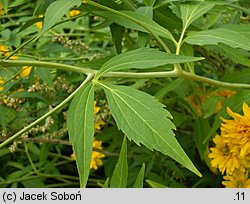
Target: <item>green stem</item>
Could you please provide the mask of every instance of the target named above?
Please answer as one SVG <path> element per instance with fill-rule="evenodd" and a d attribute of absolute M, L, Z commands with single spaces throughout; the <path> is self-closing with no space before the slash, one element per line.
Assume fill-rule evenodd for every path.
<path fill-rule="evenodd" d="M 150 33 L 158 42 L 163 49 L 168 53 L 170 53 L 170 51 L 168 47 L 166 45 L 161 39 L 160 37 L 153 32 L 146 26 L 138 20 L 126 14 L 116 10 L 110 8 L 97 3 L 92 1 L 91 1 L 87 3 L 98 8 L 100 8 L 102 9 L 118 15 L 130 20 L 136 23 L 142 27 Z M 173 42 L 176 42 L 174 41 L 176 40 L 172 39 Z"/>
<path fill-rule="evenodd" d="M 57 106 L 53 109 L 29 125 L 6 140 L 2 143 L 0 145 L 0 149 L 14 140 L 19 137 L 24 133 L 31 129 L 33 127 L 38 124 L 49 116 L 51 115 L 60 109 L 73 98 L 76 93 L 93 78 L 94 74 L 88 74 L 86 78 L 82 84 L 70 95 L 63 101 Z"/>
<path fill-rule="evenodd" d="M 23 13 L 9 14 L 4 15 L 0 16 L 0 19 L 9 18 L 14 17 L 18 17 L 30 15 L 33 13 L 31 12 L 25 12 Z"/>
<path fill-rule="evenodd" d="M 73 58 L 69 58 L 65 57 L 65 58 L 60 57 L 54 58 L 44 58 L 37 56 L 30 55 L 26 54 L 17 54 L 14 56 L 20 57 L 24 57 L 34 59 L 36 59 L 40 61 L 78 61 L 88 59 L 88 56 Z"/>
<path fill-rule="evenodd" d="M 176 45 L 176 55 L 179 55 L 180 54 L 180 50 L 183 42 L 184 35 L 186 31 L 187 27 L 187 23 L 185 26 L 184 25 L 181 33 L 181 35 L 177 44 Z M 179 72 L 183 72 L 182 71 L 180 64 L 175 64 L 174 67 L 175 70 Z"/>
<path fill-rule="evenodd" d="M 30 163 L 32 168 L 37 175 L 39 174 L 39 173 L 34 164 L 29 153 L 27 144 L 25 141 L 24 145 L 26 154 L 28 159 Z"/>
<path fill-rule="evenodd" d="M 223 82 L 201 76 L 187 72 L 183 71 L 179 72 L 180 71 L 172 70 L 174 71 L 154 72 L 142 72 L 138 73 L 128 72 L 109 72 L 103 75 L 102 77 L 120 78 L 159 78 L 176 77 L 180 77 L 193 80 L 194 81 L 196 81 L 220 87 L 233 88 L 241 88 L 248 89 L 250 88 L 250 84 L 233 83 Z M 75 66 L 57 63 L 46 62 L 22 60 L 0 60 L 0 66 L 24 66 L 24 65 L 41 67 L 48 68 L 53 68 L 65 70 L 72 71 L 85 74 L 88 75 L 92 75 L 96 74 L 99 70 L 92 70 L 87 68 L 83 68 Z"/>
<path fill-rule="evenodd" d="M 95 71 L 90 69 L 83 68 L 75 66 L 63 64 L 58 63 L 46 62 L 39 61 L 23 60 L 0 60 L 0 66 L 6 66 L 10 67 L 15 66 L 30 66 L 37 67 L 54 68 L 59 69 L 76 72 L 87 74 L 95 73 Z"/>
<path fill-rule="evenodd" d="M 250 89 L 250 84 L 234 83 L 224 82 L 212 79 L 194 74 L 184 71 L 178 72 L 180 71 L 174 70 L 173 71 L 157 72 L 143 72 L 139 73 L 119 72 L 110 72 L 103 75 L 102 77 L 122 78 L 159 78 L 174 77 L 178 77 L 200 82 L 215 86 L 229 88 L 235 88 Z"/>

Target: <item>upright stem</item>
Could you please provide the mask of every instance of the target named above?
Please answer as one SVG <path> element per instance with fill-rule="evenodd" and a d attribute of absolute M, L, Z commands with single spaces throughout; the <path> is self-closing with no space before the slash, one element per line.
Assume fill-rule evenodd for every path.
<path fill-rule="evenodd" d="M 180 50 L 183 42 L 184 35 L 186 31 L 187 27 L 188 26 L 184 25 L 182 30 L 181 35 L 177 44 L 176 45 L 176 55 L 179 55 L 180 54 Z M 175 64 L 174 67 L 175 70 L 179 72 L 183 72 L 182 71 L 180 64 Z"/>
<path fill-rule="evenodd" d="M 45 119 L 60 109 L 73 98 L 75 94 L 93 78 L 94 74 L 88 74 L 87 77 L 81 85 L 70 95 L 63 101 L 60 104 L 50 111 L 26 127 L 9 138 L 2 143 L 0 145 L 0 149 L 14 140 L 19 137 L 24 133 L 31 129 L 33 127 L 38 124 Z"/>

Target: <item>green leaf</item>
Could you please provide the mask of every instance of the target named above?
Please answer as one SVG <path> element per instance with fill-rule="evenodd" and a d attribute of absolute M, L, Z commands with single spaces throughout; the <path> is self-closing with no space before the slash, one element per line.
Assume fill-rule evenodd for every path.
<path fill-rule="evenodd" d="M 207 30 L 196 32 L 189 33 L 187 38 L 185 38 L 185 42 L 196 45 L 209 45 L 209 44 L 213 45 L 217 45 L 219 43 L 223 43 L 234 48 L 239 48 L 244 49 L 249 51 L 250 49 L 250 42 L 248 38 L 247 38 L 243 35 L 233 31 L 225 29 L 210 29 L 212 30 Z"/>
<path fill-rule="evenodd" d="M 52 79 L 52 75 L 50 69 L 45 68 L 41 67 L 36 67 L 35 72 L 36 76 L 40 78 L 45 82 L 51 87 L 54 87 L 53 81 Z"/>
<path fill-rule="evenodd" d="M 179 79 L 176 79 L 167 84 L 155 94 L 155 97 L 159 99 L 161 101 L 162 101 L 165 95 L 169 93 L 169 92 L 175 90 L 176 88 L 178 93 L 182 93 L 178 89 L 182 89 L 183 86 L 187 86 L 187 80 L 182 78 L 177 78 Z"/>
<path fill-rule="evenodd" d="M 69 10 L 75 6 L 80 6 L 82 2 L 81 0 L 58 0 L 50 4 L 46 11 L 44 15 L 45 16 L 44 19 L 43 26 L 38 36 L 39 37 L 44 33 L 55 25 Z"/>
<path fill-rule="evenodd" d="M 129 9 L 134 10 L 135 10 L 136 6 L 132 0 L 123 0 L 124 3 Z"/>
<path fill-rule="evenodd" d="M 250 83 L 250 71 L 248 70 L 244 71 L 235 71 L 231 73 L 229 73 L 220 78 L 220 81 L 228 82 L 239 83 Z"/>
<path fill-rule="evenodd" d="M 139 31 L 138 34 L 138 46 L 141 47 L 146 47 L 148 42 L 150 38 L 150 35 L 147 33 L 146 33 Z M 136 11 L 138 13 L 140 13 L 150 18 L 151 19 L 153 19 L 153 7 L 149 6 L 141 6 L 143 7 L 139 7 Z"/>
<path fill-rule="evenodd" d="M 3 128 L 4 130 L 6 127 L 6 125 L 14 119 L 15 119 L 16 115 L 16 111 L 14 109 L 7 107 L 4 105 L 0 104 L 0 124 Z"/>
<path fill-rule="evenodd" d="M 208 118 L 209 117 L 215 113 L 216 113 L 217 106 L 220 100 L 223 100 L 223 97 L 221 96 L 213 96 L 209 97 L 209 98 L 205 100 L 204 105 L 203 103 L 202 108 L 204 111 L 204 118 Z"/>
<path fill-rule="evenodd" d="M 193 57 L 171 54 L 159 51 L 155 49 L 149 48 L 140 48 L 135 50 L 126 52 L 118 55 L 112 58 L 105 63 L 103 65 L 100 69 L 96 76 L 96 79 L 105 73 L 112 71 L 125 70 L 133 68 L 140 69 L 146 69 L 155 67 L 167 64 L 171 64 L 189 62 L 194 61 L 201 60 L 204 58 L 198 57 Z"/>
<path fill-rule="evenodd" d="M 25 0 L 16 0 L 12 2 L 9 6 L 10 8 L 13 7 L 19 6 L 25 3 L 27 3 L 27 1 Z"/>
<path fill-rule="evenodd" d="M 171 41 L 175 41 L 175 40 L 171 33 L 165 28 L 161 26 L 154 21 L 148 17 L 142 14 L 136 12 L 128 11 L 121 11 L 121 13 L 125 14 L 130 17 L 133 21 L 128 18 L 125 17 L 120 15 L 111 13 L 106 11 L 93 11 L 94 14 L 101 16 L 125 27 L 128 28 L 144 32 L 150 33 L 154 33 L 159 36 L 164 37 L 171 40 Z M 148 30 L 144 29 L 147 28 Z"/>
<path fill-rule="evenodd" d="M 217 28 L 231 30 L 238 33 L 243 35 L 249 39 L 250 39 L 250 24 L 221 24 L 216 27 Z"/>
<path fill-rule="evenodd" d="M 200 2 L 196 3 L 190 2 L 189 3 L 185 3 L 180 5 L 181 13 L 182 23 L 183 21 L 183 27 L 187 28 L 190 24 L 213 8 L 216 3 L 210 2 Z"/>
<path fill-rule="evenodd" d="M 110 28 L 112 36 L 113 42 L 114 42 L 117 53 L 120 54 L 122 51 L 122 40 L 125 29 L 124 27 L 119 25 L 115 23 L 114 23 L 110 25 Z"/>
<path fill-rule="evenodd" d="M 141 143 L 151 150 L 155 149 L 156 150 L 162 152 L 162 153 L 171 157 L 182 165 L 195 173 L 200 176 L 201 175 L 192 163 L 178 142 L 173 133 L 172 129 L 176 129 L 175 128 L 174 124 L 169 120 L 172 116 L 154 97 L 145 93 L 130 87 L 118 86 L 107 84 L 98 84 L 103 87 L 106 94 L 111 111 L 114 118 L 119 129 L 121 129 L 129 139 L 134 141 L 138 146 Z"/>
<path fill-rule="evenodd" d="M 108 177 L 102 187 L 103 188 L 109 188 L 109 179 Z"/>
<path fill-rule="evenodd" d="M 133 188 L 143 188 L 143 184 L 145 169 L 145 164 L 144 162 L 138 174 L 135 182 L 133 186 Z"/>
<path fill-rule="evenodd" d="M 166 188 L 168 187 L 164 185 L 154 181 L 147 179 L 146 182 L 151 186 L 149 187 L 156 188 Z"/>
<path fill-rule="evenodd" d="M 184 43 L 181 48 L 181 54 L 185 56 L 194 56 L 194 50 L 192 45 L 185 43 Z M 195 73 L 194 70 L 194 62 L 188 62 L 184 64 L 185 68 L 186 69 L 190 71 L 191 73 Z"/>
<path fill-rule="evenodd" d="M 124 136 L 124 137 L 120 153 L 119 158 L 114 170 L 113 174 L 111 178 L 110 185 L 111 188 L 126 188 L 127 184 L 128 171 L 127 156 L 127 147 L 126 136 Z"/>
<path fill-rule="evenodd" d="M 73 99 L 70 105 L 68 112 L 67 125 L 69 133 L 69 138 L 72 144 L 74 153 L 76 158 L 76 161 L 80 179 L 80 186 L 85 187 L 87 183 L 88 178 L 90 169 L 90 163 L 92 155 L 92 147 L 94 132 L 94 84 L 88 84 L 79 90 Z"/>
<path fill-rule="evenodd" d="M 138 43 L 139 47 L 146 47 L 147 44 L 150 38 L 149 34 L 144 32 L 139 31 L 138 34 Z M 153 7 L 147 6 L 148 7 L 144 6 L 146 7 L 140 7 L 135 11 L 138 13 L 140 13 L 150 18 L 151 19 L 153 19 Z"/>
<path fill-rule="evenodd" d="M 207 145 L 208 143 L 203 144 L 204 139 L 207 133 L 210 129 L 210 126 L 208 120 L 200 117 L 199 117 L 195 119 L 194 124 L 194 140 L 200 156 L 202 160 L 204 160 L 204 156 L 207 157 L 204 155 L 207 149 Z"/>
<path fill-rule="evenodd" d="M 221 54 L 223 54 L 231 60 L 236 63 L 238 63 L 248 67 L 250 67 L 250 60 L 246 57 L 248 56 L 245 56 L 243 52 L 240 51 L 242 50 L 235 49 L 229 46 L 219 43 L 218 47 L 221 52 Z"/>

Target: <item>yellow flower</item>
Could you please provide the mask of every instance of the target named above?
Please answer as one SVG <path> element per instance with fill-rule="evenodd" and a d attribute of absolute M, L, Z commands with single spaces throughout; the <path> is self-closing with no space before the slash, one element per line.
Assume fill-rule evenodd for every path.
<path fill-rule="evenodd" d="M 8 56 L 9 54 L 10 53 L 8 48 L 4 45 L 0 45 L 0 55 L 3 56 Z"/>
<path fill-rule="evenodd" d="M 0 45 L 0 57 L 8 57 L 10 55 L 10 51 L 9 51 L 8 47 L 7 47 L 4 45 Z M 15 56 L 11 56 L 10 59 L 16 59 L 19 57 Z"/>
<path fill-rule="evenodd" d="M 90 164 L 90 169 L 94 169 L 97 170 L 99 166 L 102 166 L 104 161 L 100 160 L 106 156 L 104 154 L 97 151 L 93 151 L 92 154 L 92 156 Z M 102 149 L 102 142 L 100 141 L 94 140 L 92 147 L 96 149 L 96 150 L 101 149 Z M 74 161 L 76 158 L 74 152 L 71 156 L 71 157 Z"/>
<path fill-rule="evenodd" d="M 80 14 L 80 10 L 79 10 L 73 9 L 75 10 L 71 10 L 69 13 L 70 17 L 76 16 Z"/>
<path fill-rule="evenodd" d="M 98 167 L 103 165 L 103 163 L 101 159 L 102 158 L 106 157 L 105 156 L 104 154 L 96 151 L 93 151 L 92 156 L 91 162 L 90 165 L 90 169 L 94 169 L 97 170 L 98 168 Z M 93 143 L 93 147 L 97 149 L 102 149 L 102 142 L 100 141 L 95 140 Z"/>
<path fill-rule="evenodd" d="M 3 15 L 4 13 L 3 7 L 1 2 L 0 4 L 0 15 Z"/>
<path fill-rule="evenodd" d="M 30 75 L 30 72 L 32 68 L 31 66 L 22 66 L 22 70 L 20 74 L 21 77 L 25 77 Z"/>
<path fill-rule="evenodd" d="M 90 169 L 93 169 L 97 170 L 99 166 L 102 166 L 103 164 L 103 163 L 101 159 L 102 158 L 106 157 L 105 156 L 104 154 L 97 151 L 93 151 L 90 165 Z M 95 120 L 94 127 L 95 131 L 97 131 L 101 129 L 101 128 L 105 123 L 102 119 L 102 118 L 97 115 L 99 112 L 101 108 L 97 106 L 96 105 L 96 101 L 94 101 L 94 112 Z M 92 147 L 96 149 L 102 149 L 102 142 L 100 141 L 94 140 Z M 74 152 L 71 156 L 72 159 L 75 160 L 75 155 Z"/>
<path fill-rule="evenodd" d="M 4 87 L 2 85 L 4 84 L 4 80 L 0 75 L 0 91 L 4 90 Z"/>
<path fill-rule="evenodd" d="M 226 142 L 230 142 L 233 146 L 232 150 L 236 152 L 238 151 L 240 157 L 245 157 L 250 154 L 250 110 L 249 106 L 245 103 L 243 103 L 243 114 L 245 115 L 242 115 L 235 113 L 228 108 L 227 109 L 227 113 L 233 118 L 232 120 L 228 120 L 222 119 L 224 123 L 224 124 L 221 125 L 221 134 L 225 139 Z"/>
<path fill-rule="evenodd" d="M 40 30 L 42 28 L 43 24 L 43 23 L 44 22 L 40 21 L 35 23 L 36 27 Z M 43 18 L 43 15 L 39 15 L 38 18 Z"/>
<path fill-rule="evenodd" d="M 100 110 L 100 109 L 101 108 L 96 106 L 96 101 L 94 101 L 94 112 L 95 116 Z"/>
<path fill-rule="evenodd" d="M 231 151 L 231 144 L 226 144 L 222 136 L 218 135 L 216 135 L 213 140 L 214 144 L 215 142 L 215 147 L 210 148 L 211 152 L 208 156 L 208 157 L 212 159 L 211 162 L 211 166 L 219 169 L 219 170 L 223 175 L 225 171 L 228 175 L 231 175 L 234 171 L 235 169 L 244 170 L 245 166 L 245 160 L 238 157 L 238 155 L 234 152 Z"/>
<path fill-rule="evenodd" d="M 232 176 L 227 175 L 223 177 L 225 181 L 222 182 L 223 185 L 227 188 L 250 188 L 250 179 L 248 179 L 248 172 L 236 171 L 231 175 Z"/>
<path fill-rule="evenodd" d="M 102 119 L 102 118 L 97 115 L 99 113 L 100 109 L 101 108 L 96 106 L 96 101 L 94 101 L 94 110 L 95 120 L 94 127 L 95 131 L 96 131 L 100 130 L 105 123 Z"/>

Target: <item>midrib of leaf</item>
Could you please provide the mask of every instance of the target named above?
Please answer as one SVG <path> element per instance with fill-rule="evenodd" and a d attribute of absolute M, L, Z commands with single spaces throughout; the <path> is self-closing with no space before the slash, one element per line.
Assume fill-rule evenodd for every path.
<path fill-rule="evenodd" d="M 112 89 L 111 89 L 103 84 L 99 84 L 102 86 L 103 86 L 111 91 L 111 93 L 113 93 L 124 102 L 127 106 L 131 108 L 131 109 L 141 120 L 145 122 L 146 125 L 150 128 L 152 132 L 157 133 L 155 134 L 159 136 L 159 138 L 160 138 L 170 147 L 172 146 L 160 135 L 156 132 L 156 130 L 151 127 L 140 115 L 140 114 L 137 113 L 136 110 L 133 109 L 130 105 L 126 103 L 126 101 L 122 100 L 124 99 L 120 97 L 119 94 L 118 94 Z M 145 109 L 148 109 L 145 105 L 140 102 L 126 94 L 122 93 L 123 94 L 129 97 L 130 98 L 131 98 L 139 103 L 143 106 L 147 108 Z M 180 159 L 182 159 L 182 157 L 178 152 L 177 153 L 175 149 L 172 150 L 177 154 L 175 155 L 178 155 Z M 188 163 L 184 160 L 181 161 L 185 161 L 183 163 L 187 165 L 188 167 Z M 156 141 L 155 136 L 154 139 L 157 144 L 159 144 Z M 160 119 L 157 115 L 155 115 L 155 113 L 154 112 L 155 117 L 156 116 L 158 117 Z M 121 111 L 122 109 L 118 106 Z M 150 109 L 149 110 L 150 112 Z"/>
<path fill-rule="evenodd" d="M 203 7 L 203 9 L 211 6 L 211 4 L 204 5 L 202 8 L 199 6 L 205 2 L 200 2 L 199 4 L 195 4 L 197 5 L 193 7 L 193 12 L 192 10 L 189 16 L 187 15 L 189 11 L 190 7 L 187 7 L 187 10 L 185 18 L 186 22 L 185 27 L 184 25 L 184 29 L 188 29 L 186 28 L 192 23 L 192 19 L 195 15 L 198 9 L 202 9 Z M 193 20 L 194 21 L 197 19 Z"/>
<path fill-rule="evenodd" d="M 196 10 L 197 8 L 197 6 L 198 8 L 200 4 L 198 4 L 191 13 L 190 16 L 190 17 L 189 19 L 187 15 L 186 21 L 185 28 L 188 26 L 189 22 L 190 20 L 191 22 L 191 18 L 194 16 L 192 16 Z M 189 6 L 187 10 L 189 11 Z M 188 13 L 188 12 L 187 11 L 187 13 Z"/>

